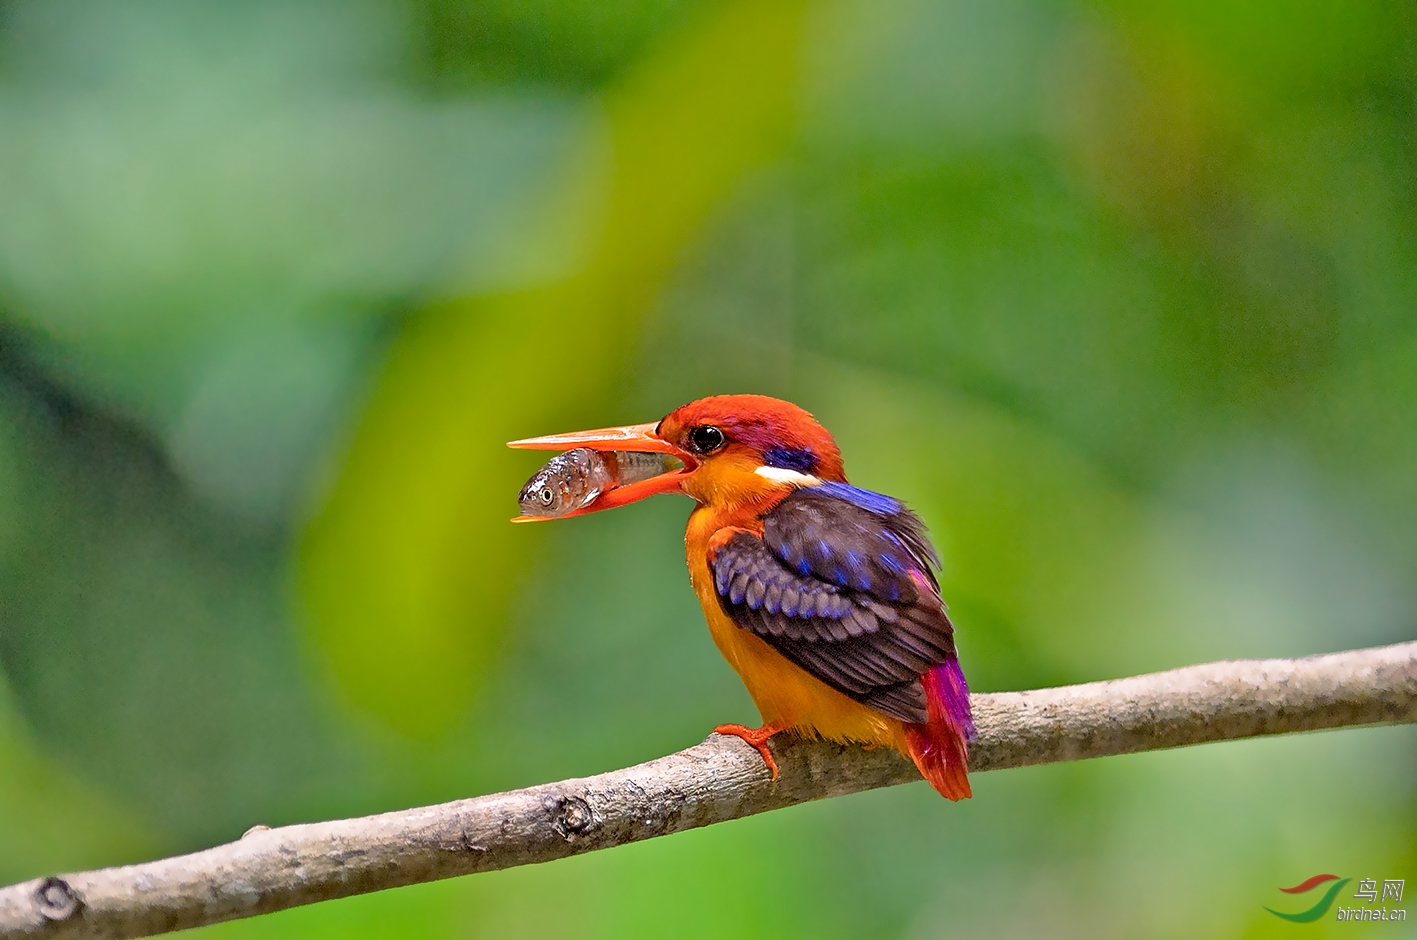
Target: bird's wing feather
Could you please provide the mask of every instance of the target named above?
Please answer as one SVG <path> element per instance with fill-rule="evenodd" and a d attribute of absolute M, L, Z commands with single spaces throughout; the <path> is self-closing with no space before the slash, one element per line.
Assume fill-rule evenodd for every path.
<path fill-rule="evenodd" d="M 851 697 L 890 716 L 909 722 L 926 721 L 926 700 L 919 676 L 955 655 L 953 629 L 941 602 L 932 567 L 934 556 L 918 518 L 892 499 L 841 485 L 834 484 L 796 490 L 765 515 L 762 537 L 746 530 L 734 530 L 714 545 L 709 555 L 717 593 L 725 612 L 741 627 L 755 633 L 804 670 Z M 851 491 L 848 498 L 828 487 Z"/>

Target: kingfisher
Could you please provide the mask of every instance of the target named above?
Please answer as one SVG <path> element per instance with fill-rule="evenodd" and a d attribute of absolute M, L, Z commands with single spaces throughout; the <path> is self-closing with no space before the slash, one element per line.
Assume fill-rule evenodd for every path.
<path fill-rule="evenodd" d="M 779 768 L 767 742 L 780 732 L 892 748 L 911 758 L 924 778 L 943 796 L 955 801 L 972 795 L 967 774 L 968 746 L 975 738 L 967 686 L 936 574 L 940 562 L 920 518 L 897 499 L 849 484 L 835 439 L 809 412 L 791 403 L 766 396 L 742 394 L 707 397 L 682 406 L 658 422 L 550 435 L 510 442 L 511 448 L 645 452 L 671 455 L 682 466 L 610 490 L 560 519 L 620 506 L 660 493 L 680 492 L 695 500 L 684 537 L 691 584 L 702 606 L 715 645 L 743 681 L 763 720 L 759 728 L 724 723 L 714 732 L 738 737 L 758 751 L 775 781 Z"/>

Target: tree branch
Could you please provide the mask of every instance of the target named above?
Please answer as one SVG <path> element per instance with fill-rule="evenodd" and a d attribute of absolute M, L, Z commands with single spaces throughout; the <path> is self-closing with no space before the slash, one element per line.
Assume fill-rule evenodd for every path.
<path fill-rule="evenodd" d="M 355 819 L 254 830 L 237 842 L 171 859 L 29 881 L 0 890 L 0 938 L 136 937 L 204 925 L 377 890 L 561 858 L 730 820 L 795 804 L 919 779 L 913 765 L 893 752 L 780 737 L 773 746 L 783 774 L 773 783 L 757 753 L 736 738 L 713 736 L 700 745 L 629 769 L 434 806 Z M 1385 647 L 1291 660 L 1221 662 L 1131 678 L 1051 689 L 972 696 L 980 737 L 970 753 L 974 772 L 1151 750 L 1226 739 L 1359 725 L 1417 721 L 1417 641 Z"/>

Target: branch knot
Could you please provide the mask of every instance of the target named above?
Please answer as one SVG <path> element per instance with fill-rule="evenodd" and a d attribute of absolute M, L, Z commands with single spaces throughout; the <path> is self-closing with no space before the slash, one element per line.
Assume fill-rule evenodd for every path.
<path fill-rule="evenodd" d="M 548 808 L 555 811 L 554 826 L 564 839 L 571 841 L 576 835 L 583 835 L 597 826 L 594 812 L 587 801 L 577 796 L 567 796 L 558 800 L 548 800 Z"/>
<path fill-rule="evenodd" d="M 70 885 L 64 879 L 57 877 L 48 877 L 43 880 L 35 890 L 35 903 L 40 914 L 48 921 L 62 921 L 68 919 L 78 912 L 81 905 L 79 897 Z"/>

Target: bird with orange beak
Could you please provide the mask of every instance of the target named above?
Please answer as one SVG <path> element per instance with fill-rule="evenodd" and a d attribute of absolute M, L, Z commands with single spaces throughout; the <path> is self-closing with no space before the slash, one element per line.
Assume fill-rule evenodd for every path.
<path fill-rule="evenodd" d="M 686 551 L 691 583 L 702 605 L 715 644 L 743 681 L 762 716 L 763 726 L 720 725 L 715 732 L 737 736 L 758 750 L 776 780 L 778 768 L 767 741 L 783 731 L 870 746 L 887 745 L 909 756 L 934 788 L 952 801 L 970 797 L 966 749 L 975 736 L 967 688 L 935 572 L 939 561 L 919 518 L 897 499 L 849 485 L 834 438 L 806 411 L 790 403 L 756 394 L 707 397 L 683 406 L 656 423 L 560 434 L 511 442 L 515 448 L 649 452 L 673 455 L 684 466 L 613 489 L 564 517 L 612 508 L 662 492 L 682 492 L 697 502 L 686 527 Z"/>

